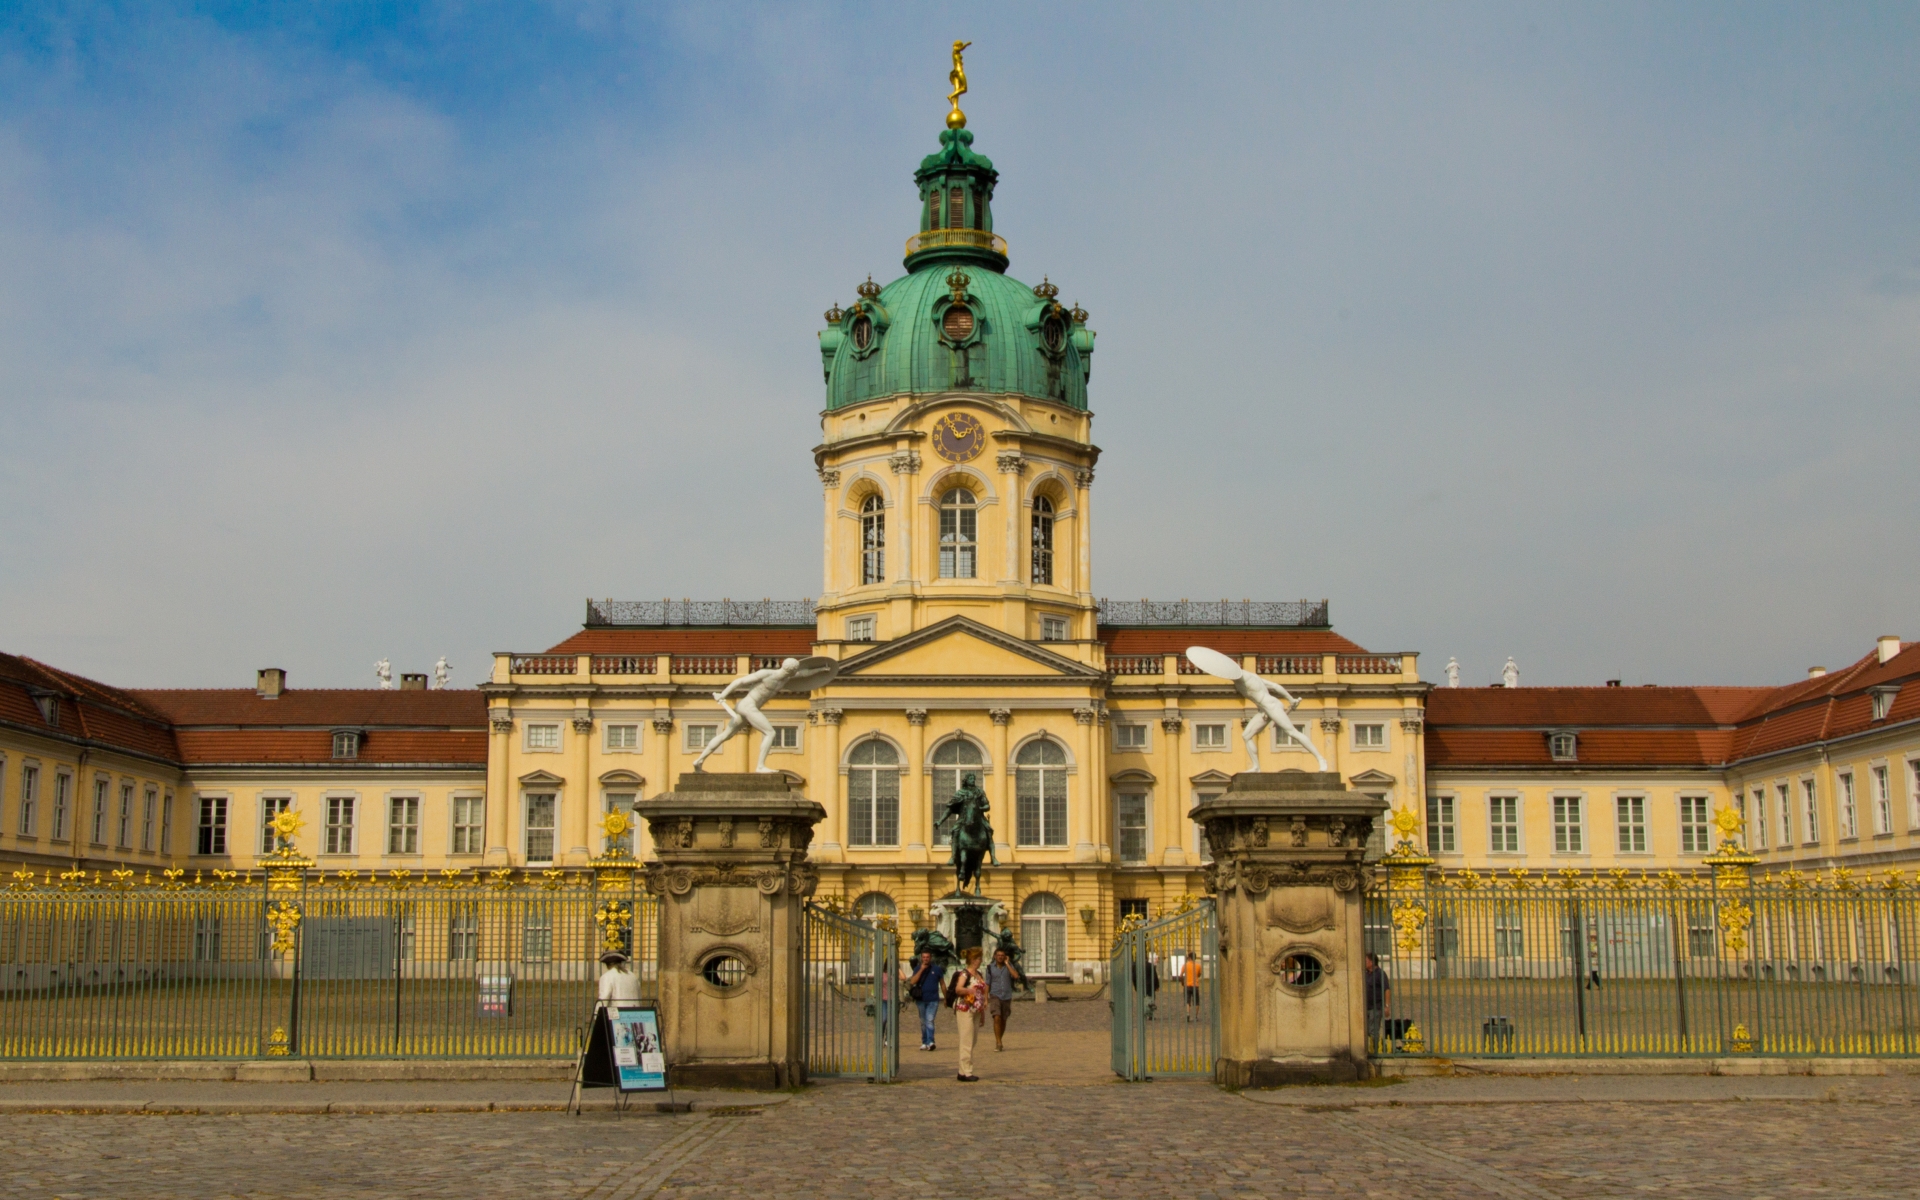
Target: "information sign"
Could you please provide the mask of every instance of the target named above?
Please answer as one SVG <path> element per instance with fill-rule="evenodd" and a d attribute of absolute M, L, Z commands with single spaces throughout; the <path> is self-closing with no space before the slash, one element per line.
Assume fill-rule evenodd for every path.
<path fill-rule="evenodd" d="M 513 977 L 509 975 L 484 975 L 477 978 L 478 990 L 479 1016 L 483 1018 L 494 1017 L 511 1017 L 512 987 Z"/>
<path fill-rule="evenodd" d="M 612 1007 L 607 1010 L 611 1031 L 610 1046 L 613 1071 L 621 1092 L 667 1091 L 667 1068 L 656 1009 L 651 1007 Z"/>

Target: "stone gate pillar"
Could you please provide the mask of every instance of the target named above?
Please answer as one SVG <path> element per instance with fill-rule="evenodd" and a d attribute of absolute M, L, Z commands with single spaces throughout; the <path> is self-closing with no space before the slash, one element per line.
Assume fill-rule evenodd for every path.
<path fill-rule="evenodd" d="M 1292 771 L 1235 774 L 1224 793 L 1200 802 L 1189 815 L 1204 828 L 1213 859 L 1207 870 L 1207 889 L 1215 898 L 1219 922 L 1220 1055 L 1215 1082 L 1238 1087 L 1309 1081 L 1345 1081 L 1369 1077 L 1363 993 L 1362 856 L 1374 823 L 1386 809 L 1386 802 L 1344 788 L 1337 773 Z"/>
<path fill-rule="evenodd" d="M 635 811 L 648 822 L 653 854 L 646 864 L 646 886 L 660 899 L 659 998 L 662 1036 L 675 1086 L 780 1088 L 805 1082 L 804 1011 L 802 965 L 805 902 L 817 884 L 817 868 L 806 858 L 814 827 L 826 814 L 821 805 L 793 792 L 782 774 L 684 773 L 675 790 L 635 804 Z"/>

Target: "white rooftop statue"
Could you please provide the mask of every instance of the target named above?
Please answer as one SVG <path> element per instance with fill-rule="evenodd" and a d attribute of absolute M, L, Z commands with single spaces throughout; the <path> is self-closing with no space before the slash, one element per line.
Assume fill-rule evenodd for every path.
<path fill-rule="evenodd" d="M 760 710 L 760 705 L 783 691 L 809 691 L 826 685 L 836 675 L 839 662 L 821 655 L 802 658 L 786 657 L 780 667 L 755 671 L 734 679 L 713 696 L 728 713 L 729 721 L 717 737 L 709 743 L 693 764 L 694 771 L 700 771 L 705 760 L 745 726 L 750 725 L 762 734 L 756 773 L 773 773 L 766 763 L 774 739 L 774 728 Z M 736 708 L 727 703 L 727 697 L 744 686 L 747 690 Z"/>
<path fill-rule="evenodd" d="M 1517 688 L 1519 684 L 1519 670 L 1513 657 L 1509 656 L 1503 669 L 1502 676 L 1503 685 L 1507 688 Z"/>
<path fill-rule="evenodd" d="M 384 657 L 376 661 L 375 668 L 376 675 L 381 690 L 391 690 L 393 686 L 391 666 L 389 660 Z"/>
<path fill-rule="evenodd" d="M 1448 687 L 1455 688 L 1459 687 L 1460 667 L 1457 659 L 1450 657 L 1445 669 Z"/>
<path fill-rule="evenodd" d="M 444 689 L 448 687 L 451 673 L 451 669 L 447 658 L 443 655 L 435 662 L 434 670 L 435 688 Z"/>
<path fill-rule="evenodd" d="M 1245 724 L 1243 737 L 1249 756 L 1249 771 L 1257 773 L 1260 769 L 1257 742 L 1258 734 L 1270 725 L 1290 736 L 1314 755 L 1322 772 L 1329 770 L 1328 763 L 1306 733 L 1291 721 L 1290 711 L 1299 701 L 1282 686 L 1243 669 L 1232 658 L 1206 647 L 1192 646 L 1185 651 L 1187 659 L 1202 670 L 1231 682 L 1239 694 L 1260 710 Z"/>

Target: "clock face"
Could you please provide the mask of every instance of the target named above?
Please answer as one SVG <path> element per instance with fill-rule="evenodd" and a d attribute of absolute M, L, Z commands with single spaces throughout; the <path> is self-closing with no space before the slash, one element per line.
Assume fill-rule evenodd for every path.
<path fill-rule="evenodd" d="M 937 422 L 932 433 L 932 447 L 939 458 L 952 463 L 964 463 L 972 460 L 983 451 L 986 436 L 985 429 L 977 419 L 965 413 L 949 413 Z"/>

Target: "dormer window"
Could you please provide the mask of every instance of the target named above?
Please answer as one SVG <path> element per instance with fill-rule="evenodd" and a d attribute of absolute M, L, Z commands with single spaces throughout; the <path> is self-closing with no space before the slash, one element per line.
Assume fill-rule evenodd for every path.
<path fill-rule="evenodd" d="M 355 730 L 342 730 L 333 732 L 332 757 L 337 760 L 342 759 L 356 759 L 360 753 L 361 733 Z"/>
<path fill-rule="evenodd" d="M 1577 761 L 1577 733 L 1570 731 L 1555 731 L 1548 734 L 1550 756 L 1555 761 Z"/>
<path fill-rule="evenodd" d="M 871 348 L 873 341 L 873 323 L 867 315 L 861 314 L 853 321 L 851 329 L 853 343 L 857 351 L 864 352 Z"/>
<path fill-rule="evenodd" d="M 1898 685 L 1870 688 L 1872 718 L 1875 722 L 1887 719 L 1899 690 Z"/>
<path fill-rule="evenodd" d="M 51 726 L 58 726 L 59 702 L 57 695 L 50 693 L 41 693 L 33 697 L 44 722 Z"/>

